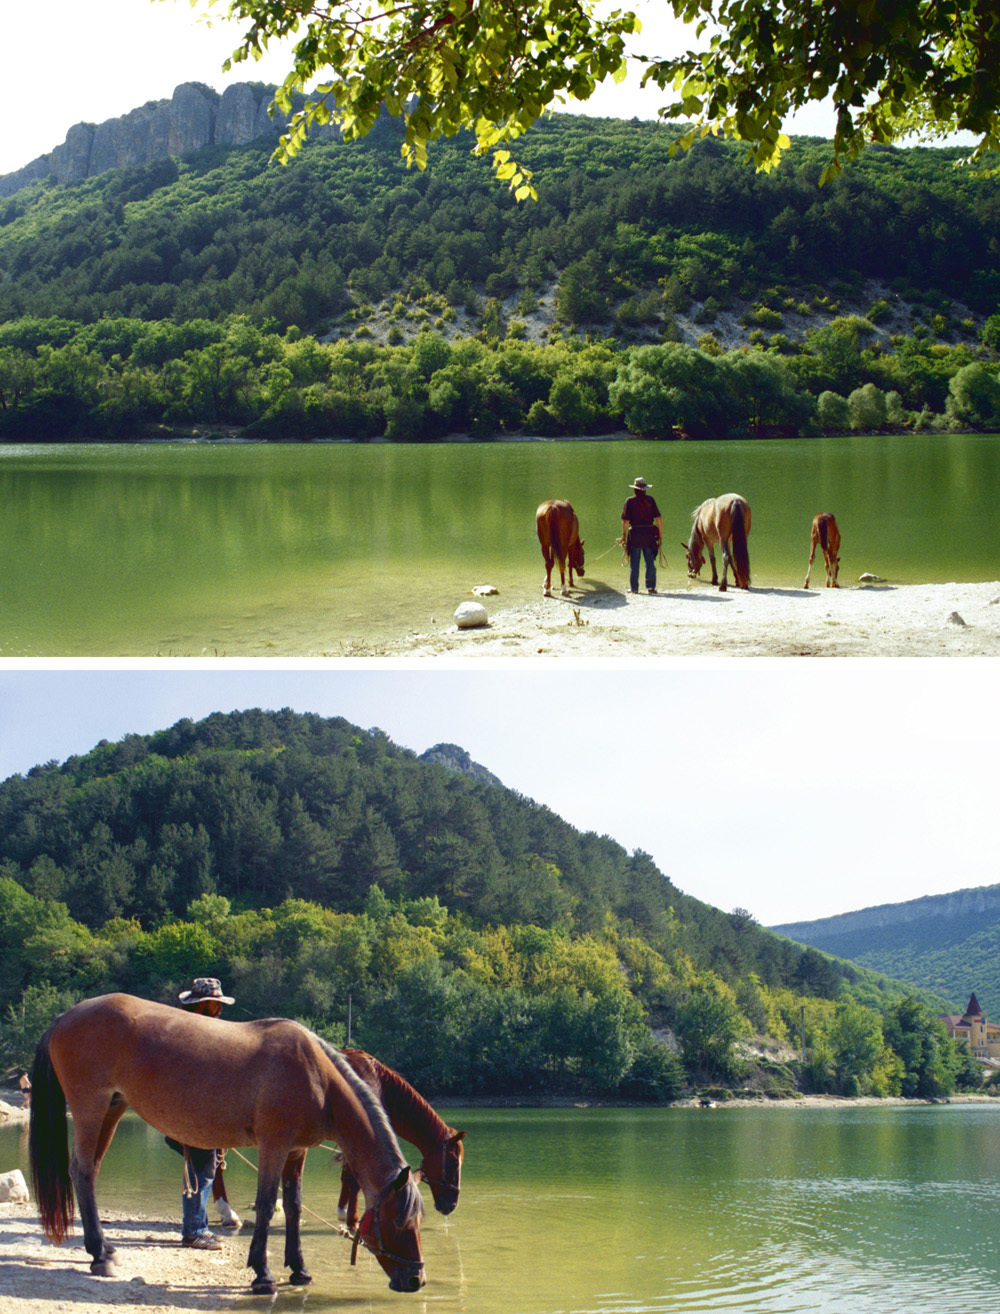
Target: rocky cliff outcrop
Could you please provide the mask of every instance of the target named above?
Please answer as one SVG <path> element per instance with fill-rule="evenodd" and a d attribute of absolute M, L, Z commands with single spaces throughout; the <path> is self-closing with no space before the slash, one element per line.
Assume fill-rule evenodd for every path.
<path fill-rule="evenodd" d="M 502 786 L 502 782 L 484 767 L 474 762 L 467 751 L 454 744 L 441 743 L 430 748 L 420 755 L 419 761 L 441 765 L 451 770 L 472 776 L 479 781 L 492 785 Z"/>
<path fill-rule="evenodd" d="M 158 159 L 185 155 L 210 145 L 239 147 L 264 138 L 277 139 L 288 121 L 281 115 L 268 113 L 275 89 L 261 84 L 240 83 L 231 85 L 221 94 L 201 83 L 186 83 L 177 87 L 169 101 L 148 103 L 121 117 L 96 125 L 81 123 L 71 127 L 63 143 L 18 171 L 0 178 L 0 196 L 10 195 L 38 179 L 51 178 L 62 184 L 80 181 L 111 169 L 148 163 Z"/>

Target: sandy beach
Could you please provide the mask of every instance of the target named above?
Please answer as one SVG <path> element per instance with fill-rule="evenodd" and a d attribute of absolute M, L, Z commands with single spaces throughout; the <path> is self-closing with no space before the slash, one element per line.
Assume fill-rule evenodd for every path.
<path fill-rule="evenodd" d="M 838 657 L 975 657 L 1000 655 L 1000 582 L 920 585 L 858 583 L 835 589 L 755 588 L 722 592 L 700 583 L 651 595 L 580 589 L 509 609 L 498 595 L 479 597 L 487 613 L 487 625 L 472 629 L 443 624 L 412 632 L 403 638 L 343 655 L 423 659 L 443 656 L 455 661 L 527 659 L 543 662 L 556 658 L 590 664 L 642 659 L 815 656 Z"/>

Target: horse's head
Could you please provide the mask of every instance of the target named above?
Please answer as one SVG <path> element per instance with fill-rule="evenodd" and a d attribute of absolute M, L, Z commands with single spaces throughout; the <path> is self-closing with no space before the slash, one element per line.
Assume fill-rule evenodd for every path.
<path fill-rule="evenodd" d="M 445 1215 L 450 1214 L 457 1206 L 461 1181 L 461 1172 L 464 1153 L 463 1140 L 466 1131 L 460 1131 L 438 1145 L 424 1157 L 420 1170 L 422 1179 L 427 1182 L 431 1190 L 436 1210 Z"/>
<path fill-rule="evenodd" d="M 693 533 L 690 542 L 680 544 L 686 553 L 689 578 L 696 578 L 705 563 L 705 559 L 700 540 Z"/>
<path fill-rule="evenodd" d="M 580 576 L 584 576 L 584 540 L 579 539 L 570 547 L 569 560 L 571 568 Z"/>
<path fill-rule="evenodd" d="M 423 1206 L 414 1178 L 408 1166 L 382 1189 L 375 1201 L 362 1218 L 355 1236 L 352 1258 L 354 1264 L 359 1241 L 370 1250 L 390 1279 L 390 1289 L 399 1292 L 416 1292 L 425 1284 L 424 1267 L 420 1245 L 419 1229 Z"/>

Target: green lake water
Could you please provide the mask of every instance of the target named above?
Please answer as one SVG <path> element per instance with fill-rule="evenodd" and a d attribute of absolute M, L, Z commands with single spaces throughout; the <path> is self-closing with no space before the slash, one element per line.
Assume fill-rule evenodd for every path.
<path fill-rule="evenodd" d="M 447 1110 L 448 1122 L 469 1129 L 460 1208 L 446 1220 L 429 1206 L 422 1233 L 428 1284 L 418 1296 L 393 1295 L 381 1270 L 365 1255 L 352 1270 L 348 1244 L 315 1217 L 306 1216 L 303 1247 L 315 1282 L 306 1292 L 282 1285 L 273 1304 L 240 1296 L 236 1307 L 332 1314 L 336 1311 L 412 1310 L 416 1314 L 684 1314 L 697 1311 L 755 1314 L 974 1314 L 996 1308 L 1000 1259 L 994 1240 L 1000 1212 L 1000 1105 L 904 1108 Z M 170 1220 L 180 1213 L 178 1161 L 159 1136 L 129 1116 L 119 1131 L 97 1183 L 100 1205 Z M 334 1220 L 339 1174 L 322 1148 L 307 1160 L 304 1201 L 317 1215 Z M 26 1164 L 26 1132 L 0 1127 L 0 1169 Z M 229 1194 L 237 1208 L 250 1202 L 253 1173 L 230 1155 Z M 282 1241 L 272 1232 L 271 1257 L 277 1275 Z M 225 1245 L 248 1246 L 247 1231 Z"/>
<path fill-rule="evenodd" d="M 688 589 L 681 543 L 687 536 L 692 508 L 707 497 L 734 490 L 749 498 L 753 518 L 750 549 L 755 588 L 799 587 L 804 576 L 812 516 L 821 509 L 835 512 L 842 531 L 841 583 L 850 583 L 867 571 L 899 584 L 1000 579 L 1000 557 L 994 509 L 1000 485 L 1000 436 L 914 436 L 726 443 L 544 442 L 481 444 L 210 444 L 0 446 L 0 496 L 4 525 L 0 587 L 0 657 L 349 655 L 352 645 L 450 627 L 455 607 L 480 583 L 498 587 L 494 610 L 539 598 L 543 569 L 534 527 L 535 506 L 550 497 L 567 497 L 577 510 L 587 550 L 586 590 L 623 590 L 627 582 L 616 540 L 628 486 L 639 473 L 649 480 L 663 515 L 668 568 L 660 574 L 662 591 Z"/>

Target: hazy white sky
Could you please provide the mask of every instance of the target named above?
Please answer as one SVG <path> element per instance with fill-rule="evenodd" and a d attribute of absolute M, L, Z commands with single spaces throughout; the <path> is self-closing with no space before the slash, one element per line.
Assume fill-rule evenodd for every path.
<path fill-rule="evenodd" d="M 261 664 L 213 670 L 175 667 L 24 671 L 0 667 L 0 778 L 90 749 L 97 741 L 167 727 L 180 718 L 258 706 L 309 711 L 384 730 L 397 744 L 420 752 L 438 741 L 456 742 L 513 789 L 548 806 L 579 828 L 611 835 L 629 850 L 644 849 L 682 890 L 726 910 L 745 906 L 764 924 L 815 917 L 1000 881 L 996 837 L 998 711 L 994 663 L 791 661 L 780 663 L 734 662 L 711 666 L 584 670 L 574 667 L 456 670 L 425 663 L 419 668 L 269 668 Z"/>
<path fill-rule="evenodd" d="M 0 175 L 16 170 L 62 143 L 71 125 L 118 117 L 148 101 L 168 98 L 179 83 L 199 80 L 219 90 L 233 80 L 282 81 L 288 66 L 278 49 L 261 62 L 238 65 L 233 73 L 222 75 L 221 66 L 239 43 L 240 28 L 216 17 L 206 26 L 205 15 L 226 12 L 225 3 L 211 9 L 205 0 L 199 0 L 193 10 L 186 0 L 50 0 L 38 5 L 16 0 L 3 0 L 0 16 L 0 119 L 5 125 L 0 141 Z M 607 84 L 587 105 L 588 112 L 611 117 L 653 117 L 664 98 L 660 92 L 639 93 L 636 78 L 623 85 Z M 632 7 L 645 23 L 640 45 L 646 53 L 661 54 L 694 38 L 665 11 L 663 0 L 634 0 Z M 827 135 L 833 130 L 828 115 L 818 110 L 795 125 L 796 131 Z"/>

